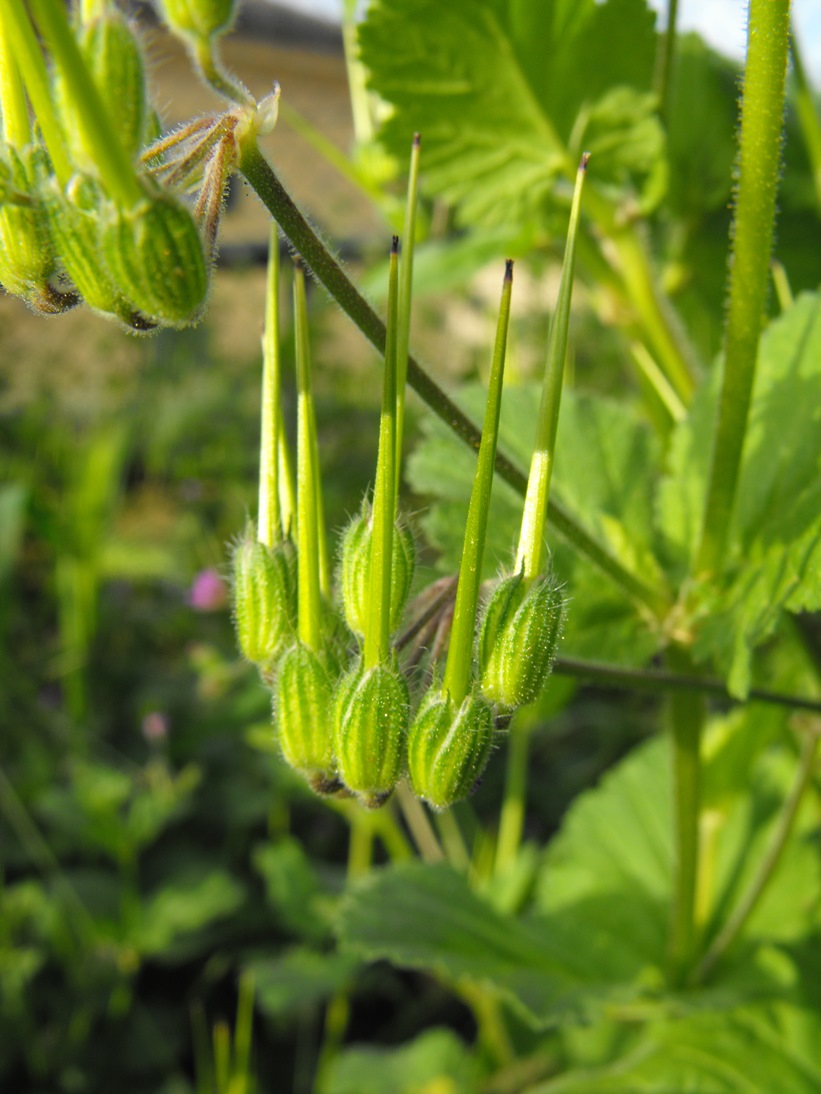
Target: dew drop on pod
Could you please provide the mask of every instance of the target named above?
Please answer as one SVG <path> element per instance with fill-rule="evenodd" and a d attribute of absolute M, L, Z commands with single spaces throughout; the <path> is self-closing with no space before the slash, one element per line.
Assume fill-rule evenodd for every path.
<path fill-rule="evenodd" d="M 532 702 L 537 698 L 552 668 L 563 623 L 565 603 L 561 588 L 552 575 L 541 576 L 528 585 L 520 573 L 503 579 L 495 588 L 487 604 L 480 630 L 478 649 L 481 693 L 488 699 L 503 708 L 514 709 Z"/>
<path fill-rule="evenodd" d="M 407 746 L 408 773 L 414 793 L 436 810 L 444 810 L 472 793 L 488 761 L 494 737 L 493 714 L 491 705 L 475 694 L 468 694 L 458 707 L 448 696 L 443 694 L 439 685 L 434 685 L 425 696 L 408 733 Z"/>
<path fill-rule="evenodd" d="M 393 790 L 402 771 L 409 712 L 409 696 L 407 683 L 395 664 L 379 664 L 366 670 L 360 665 L 340 682 L 335 702 L 334 733 L 335 751 L 340 774 L 345 785 L 367 808 L 377 808 L 384 804 Z"/>
<path fill-rule="evenodd" d="M 225 32 L 229 29 L 236 13 L 236 0 L 160 0 L 160 6 L 167 25 L 176 33 L 183 36 L 206 39 Z"/>
<path fill-rule="evenodd" d="M 197 321 L 204 305 L 208 289 L 208 273 L 202 240 L 191 213 L 173 195 L 152 190 L 133 209 L 111 208 L 102 236 L 104 256 L 114 278 L 125 295 L 144 315 L 162 325 L 185 326 Z"/>
<path fill-rule="evenodd" d="M 104 12 L 79 28 L 77 32 L 77 41 L 87 69 L 98 89 L 125 149 L 133 161 L 149 137 L 153 119 L 149 110 L 143 55 L 139 41 L 129 20 L 114 8 L 107 6 Z M 74 164 L 83 170 L 94 172 L 97 154 L 86 143 L 85 128 L 75 101 L 68 92 L 64 80 L 58 75 L 55 81 L 55 97 L 64 133 Z"/>
<path fill-rule="evenodd" d="M 274 715 L 279 743 L 284 757 L 288 764 L 303 776 L 316 793 L 331 794 L 342 788 L 336 769 L 331 731 L 333 699 L 331 682 L 320 655 L 302 643 L 297 643 L 285 652 L 277 666 L 274 702 Z"/>
<path fill-rule="evenodd" d="M 372 520 L 371 507 L 366 504 L 359 515 L 349 525 L 343 535 L 340 550 L 341 559 L 339 577 L 344 615 L 349 629 L 361 639 L 365 631 L 370 593 L 371 569 Z M 390 632 L 394 633 L 400 624 L 412 583 L 416 556 L 414 540 L 411 531 L 401 521 L 394 524 L 394 535 L 392 540 L 390 620 L 389 625 Z"/>
<path fill-rule="evenodd" d="M 244 656 L 264 672 L 270 671 L 276 658 L 295 635 L 297 590 L 296 555 L 292 542 L 286 540 L 271 547 L 256 539 L 253 525 L 249 525 L 245 535 L 233 550 L 233 606 L 236 630 L 240 647 Z"/>
<path fill-rule="evenodd" d="M 79 303 L 76 294 L 59 290 L 50 282 L 59 272 L 56 250 L 49 229 L 48 217 L 37 195 L 37 180 L 47 175 L 49 169 L 45 150 L 31 146 L 20 151 L 5 144 L 0 151 L 0 162 L 3 166 L 5 199 L 0 207 L 0 282 L 8 292 L 21 297 L 35 309 L 46 314 L 57 314 Z"/>

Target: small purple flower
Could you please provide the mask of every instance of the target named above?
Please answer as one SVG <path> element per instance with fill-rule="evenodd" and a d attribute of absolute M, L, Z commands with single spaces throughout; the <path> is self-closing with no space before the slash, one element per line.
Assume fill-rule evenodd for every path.
<path fill-rule="evenodd" d="M 141 724 L 141 731 L 144 738 L 148 743 L 159 743 L 167 738 L 170 726 L 168 717 L 165 713 L 158 711 L 149 711 L 143 718 Z"/>
<path fill-rule="evenodd" d="M 226 606 L 228 598 L 228 592 L 226 584 L 216 569 L 208 568 L 199 572 L 194 579 L 187 597 L 189 605 L 196 611 L 203 612 L 209 612 L 216 611 Z"/>

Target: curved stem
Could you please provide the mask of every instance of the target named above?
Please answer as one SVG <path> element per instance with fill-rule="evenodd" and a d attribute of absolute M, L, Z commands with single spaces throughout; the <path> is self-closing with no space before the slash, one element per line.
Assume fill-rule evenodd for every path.
<path fill-rule="evenodd" d="M 445 861 L 445 856 L 437 837 L 421 802 L 416 798 L 406 780 L 401 779 L 396 789 L 395 796 L 406 823 L 423 861 L 429 863 Z"/>
<path fill-rule="evenodd" d="M 732 237 L 729 298 L 725 336 L 723 380 L 709 482 L 696 563 L 696 573 L 715 573 L 721 570 L 732 519 L 755 373 L 760 335 L 764 325 L 770 259 L 772 248 L 780 160 L 789 31 L 789 0 L 750 0 L 747 55 L 741 114 L 738 191 Z"/>
<path fill-rule="evenodd" d="M 508 751 L 505 788 L 500 820 L 496 851 L 495 872 L 500 873 L 512 864 L 518 852 L 523 831 L 526 800 L 530 738 L 530 731 L 519 726 L 513 728 L 508 738 Z"/>
<path fill-rule="evenodd" d="M 749 919 L 773 876 L 792 832 L 800 804 L 811 777 L 815 763 L 819 737 L 818 731 L 810 731 L 806 737 L 793 784 L 784 803 L 768 848 L 740 901 L 709 948 L 692 977 L 692 983 L 699 983 L 707 979 L 722 956 L 736 939 Z"/>
<path fill-rule="evenodd" d="M 214 40 L 204 37 L 197 37 L 190 42 L 190 49 L 195 62 L 206 82 L 222 97 L 233 103 L 246 106 L 254 104 L 253 97 L 248 89 L 238 80 L 226 74 L 219 61 Z"/>
<path fill-rule="evenodd" d="M 242 142 L 239 169 L 317 278 L 343 310 L 381 354 L 385 348 L 385 325 L 352 283 L 295 204 L 253 140 Z M 655 615 L 663 616 L 669 608 L 669 596 L 665 590 L 650 585 L 629 570 L 602 544 L 583 528 L 570 512 L 555 499 L 550 499 L 547 517 L 557 533 L 605 574 L 632 599 L 650 609 Z M 425 371 L 413 356 L 408 355 L 408 383 L 436 415 L 452 429 L 457 436 L 476 451 L 482 435 L 476 427 Z M 518 492 L 524 496 L 527 480 L 522 471 L 507 457 L 497 450 L 495 471 Z"/>

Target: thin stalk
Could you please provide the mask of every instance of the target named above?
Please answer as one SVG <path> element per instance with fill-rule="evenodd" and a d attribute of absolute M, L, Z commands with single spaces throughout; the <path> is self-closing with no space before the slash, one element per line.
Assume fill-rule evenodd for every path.
<path fill-rule="evenodd" d="M 701 983 L 709 977 L 718 962 L 739 935 L 755 909 L 773 876 L 793 830 L 799 807 L 811 778 L 815 764 L 819 735 L 818 731 L 810 731 L 806 736 L 793 783 L 779 815 L 769 846 L 746 890 L 741 897 L 738 904 L 709 948 L 692 976 L 692 983 Z"/>
<path fill-rule="evenodd" d="M 773 260 L 771 264 L 771 273 L 774 287 L 779 307 L 782 313 L 788 310 L 794 304 L 794 299 L 785 268 L 781 262 Z"/>
<path fill-rule="evenodd" d="M 374 126 L 369 106 L 365 70 L 358 53 L 356 18 L 357 0 L 344 0 L 342 14 L 343 47 L 347 72 L 355 140 L 360 145 L 370 143 L 374 137 Z"/>
<path fill-rule="evenodd" d="M 282 528 L 284 533 L 294 535 L 295 529 L 296 493 L 291 456 L 285 429 L 282 405 L 280 400 L 278 432 L 279 439 L 278 446 L 279 509 Z"/>
<path fill-rule="evenodd" d="M 65 8 L 60 0 L 28 0 L 37 25 L 47 44 L 77 109 L 89 148 L 93 150 L 96 164 L 103 182 L 115 202 L 126 209 L 137 205 L 145 196 L 137 175 L 99 91 L 85 64 L 69 24 Z"/>
<path fill-rule="evenodd" d="M 409 174 L 403 238 L 404 242 L 399 284 L 397 345 L 397 412 L 396 445 L 397 488 L 402 456 L 405 400 L 408 366 L 412 306 L 413 271 L 421 139 L 420 134 L 416 133 L 413 138 Z"/>
<path fill-rule="evenodd" d="M 398 237 L 394 236 L 390 256 L 387 339 L 383 377 L 383 389 L 378 452 L 374 492 L 370 553 L 370 578 L 368 596 L 368 613 L 365 627 L 363 657 L 365 669 L 370 669 L 388 661 L 390 648 L 390 616 L 392 577 L 392 558 L 397 496 L 396 445 L 397 400 L 396 396 L 398 276 Z"/>
<path fill-rule="evenodd" d="M 326 1009 L 322 1039 L 317 1061 L 312 1089 L 317 1090 L 326 1089 L 328 1071 L 339 1052 L 344 1042 L 350 1015 L 350 1003 L 347 992 L 343 990 L 334 994 L 329 1001 Z"/>
<path fill-rule="evenodd" d="M 254 973 L 250 970 L 245 970 L 240 978 L 233 1050 L 233 1081 L 231 1087 L 231 1094 L 250 1094 L 250 1064 L 253 1033 L 253 1018 L 255 987 Z"/>
<path fill-rule="evenodd" d="M 569 658 L 556 658 L 553 667 L 554 673 L 580 679 L 587 679 L 602 687 L 658 693 L 665 693 L 672 690 L 690 691 L 716 695 L 730 703 L 737 704 L 752 701 L 781 706 L 793 709 L 821 713 L 821 700 L 775 692 L 765 689 L 751 688 L 744 700 L 730 695 L 724 682 L 719 679 L 680 672 L 651 669 L 632 669 L 621 666 Z"/>
<path fill-rule="evenodd" d="M 61 128 L 57 121 L 51 94 L 50 79 L 41 50 L 22 0 L 5 0 L 0 6 L 0 20 L 5 32 L 6 49 L 16 61 L 57 177 L 61 184 L 65 185 L 71 177 L 73 169 Z"/>
<path fill-rule="evenodd" d="M 263 369 L 261 409 L 260 467 L 258 513 L 258 540 L 271 547 L 281 540 L 279 470 L 279 432 L 281 416 L 281 358 L 279 308 L 279 296 L 280 270 L 278 229 L 273 221 L 270 232 L 266 293 L 264 331 L 262 341 Z"/>
<path fill-rule="evenodd" d="M 669 108 L 670 89 L 675 49 L 678 0 L 667 0 L 667 15 L 665 31 L 659 43 L 654 80 L 654 88 L 659 101 L 659 113 L 662 119 L 666 118 Z"/>
<path fill-rule="evenodd" d="M 780 160 L 789 33 L 789 0 L 750 0 L 747 53 L 741 114 L 738 188 L 733 228 L 728 310 L 725 331 L 723 380 L 709 482 L 695 572 L 709 574 L 721 571 L 733 513 L 761 333 L 764 325 L 770 259 L 772 248 Z"/>
<path fill-rule="evenodd" d="M 795 84 L 794 101 L 799 124 L 812 171 L 818 205 L 821 210 L 821 124 L 812 87 L 808 79 L 797 40 L 793 22 L 790 44 Z"/>
<path fill-rule="evenodd" d="M 311 380 L 310 351 L 308 341 L 308 324 L 304 272 L 300 266 L 295 266 L 294 282 L 295 333 L 298 407 L 297 472 L 298 602 L 298 628 L 300 640 L 312 650 L 320 649 L 321 617 L 319 536 L 317 504 L 317 491 L 321 489 L 321 477 L 316 457 L 315 422 Z"/>
<path fill-rule="evenodd" d="M 536 436 L 531 461 L 515 566 L 515 571 L 523 573 L 525 581 L 531 581 L 542 572 L 545 542 L 544 532 L 553 466 L 566 356 L 575 259 L 575 247 L 584 181 L 589 157 L 585 152 L 579 164 L 571 209 L 557 304 L 551 320 L 546 355 L 545 370 Z"/>
<path fill-rule="evenodd" d="M 206 37 L 198 37 L 189 41 L 191 54 L 204 79 L 219 95 L 230 102 L 245 106 L 254 104 L 253 97 L 248 89 L 238 80 L 226 73 L 218 58 L 215 41 Z"/>
<path fill-rule="evenodd" d="M 17 149 L 25 147 L 31 140 L 31 127 L 27 102 L 23 83 L 4 21 L 0 17 L 0 123 L 3 140 Z"/>
<path fill-rule="evenodd" d="M 347 877 L 349 881 L 366 875 L 371 868 L 374 836 L 374 828 L 370 821 L 370 815 L 357 808 L 351 814 L 349 818 L 349 826 L 350 830 L 347 866 Z"/>
<path fill-rule="evenodd" d="M 444 853 L 422 804 L 413 793 L 406 780 L 401 779 L 396 789 L 395 795 L 401 811 L 422 860 L 429 863 L 445 861 Z"/>
<path fill-rule="evenodd" d="M 512 260 L 506 263 L 489 383 L 484 423 L 470 499 L 447 659 L 442 684 L 442 691 L 458 709 L 467 695 L 470 685 L 477 608 L 493 478 L 501 403 L 512 284 Z"/>
<path fill-rule="evenodd" d="M 639 373 L 647 388 L 651 392 L 656 404 L 660 408 L 669 428 L 686 417 L 687 409 L 643 343 L 636 341 L 631 344 L 630 353 Z"/>
<path fill-rule="evenodd" d="M 497 840 L 494 872 L 498 874 L 511 866 L 517 856 L 523 832 L 527 790 L 530 737 L 530 732 L 517 726 L 508 736 L 508 746 L 505 787 Z"/>
<path fill-rule="evenodd" d="M 459 872 L 467 874 L 470 867 L 470 856 L 457 820 L 452 809 L 447 809 L 434 815 L 434 820 L 447 860 L 451 866 Z"/>
<path fill-rule="evenodd" d="M 705 714 L 703 698 L 699 693 L 688 691 L 674 691 L 670 697 L 673 761 L 674 841 L 675 847 L 670 940 L 669 944 L 670 978 L 673 984 L 683 983 L 692 965 L 697 940 L 695 918 L 697 891 L 699 880 L 699 833 L 701 798 L 701 739 Z M 689 654 L 683 649 L 671 647 L 667 657 L 676 671 L 690 668 Z"/>
<path fill-rule="evenodd" d="M 260 151 L 255 140 L 244 140 L 240 147 L 240 170 L 299 254 L 335 301 L 381 354 L 385 352 L 385 325 L 354 286 L 336 259 L 332 256 L 293 201 Z M 625 567 L 606 546 L 592 536 L 559 501 L 549 499 L 547 517 L 557 533 L 578 552 L 604 573 L 627 595 L 659 616 L 664 616 L 669 608 L 670 598 L 666 590 L 649 584 Z M 408 357 L 408 383 L 436 415 L 453 430 L 455 434 L 475 451 L 479 446 L 481 435 L 479 430 L 433 380 L 413 356 Z M 524 496 L 527 480 L 522 471 L 502 452 L 497 451 L 496 472 L 518 492 Z"/>

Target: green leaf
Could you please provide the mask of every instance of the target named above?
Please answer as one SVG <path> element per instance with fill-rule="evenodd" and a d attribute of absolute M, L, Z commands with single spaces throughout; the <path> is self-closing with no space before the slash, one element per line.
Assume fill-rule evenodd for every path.
<path fill-rule="evenodd" d="M 332 900 L 323 890 L 311 860 L 300 843 L 291 837 L 283 837 L 275 842 L 258 845 L 252 855 L 254 866 L 264 880 L 268 902 L 273 907 L 284 926 L 298 937 L 320 942 L 328 937 L 332 912 Z"/>
<path fill-rule="evenodd" d="M 227 871 L 211 868 L 207 872 L 195 871 L 181 875 L 166 883 L 151 897 L 143 903 L 133 941 L 140 953 L 149 956 L 167 955 L 183 937 L 202 930 L 214 921 L 228 916 L 237 911 L 245 897 L 245 889 Z"/>
<path fill-rule="evenodd" d="M 811 611 L 821 607 L 821 394 L 821 297 L 804 293 L 790 310 L 770 325 L 762 338 L 726 574 L 722 576 L 718 597 L 711 596 L 707 617 L 699 630 L 694 652 L 702 660 L 712 659 L 727 675 L 732 693 L 743 697 L 750 687 L 752 651 L 775 631 L 783 611 Z M 687 419 L 677 429 L 671 449 L 670 476 L 662 485 L 659 501 L 659 521 L 680 574 L 693 556 L 703 507 L 718 386 L 715 381 L 700 391 Z"/>
<path fill-rule="evenodd" d="M 679 1021 L 655 1025 L 637 1040 L 631 1050 L 606 1067 L 573 1071 L 529 1090 L 529 1094 L 711 1094 L 760 1094 L 765 1091 L 788 1091 L 792 1094 L 814 1094 L 821 1085 L 821 1020 L 817 1013 L 783 1005 L 745 1009 L 729 1015 L 695 1015 Z"/>
<path fill-rule="evenodd" d="M 395 1048 L 347 1049 L 334 1059 L 323 1089 L 324 1094 L 402 1094 L 472 1094 L 478 1089 L 481 1077 L 478 1063 L 455 1034 L 445 1029 L 434 1029 L 426 1032 L 409 1044 Z"/>
<path fill-rule="evenodd" d="M 261 958 L 249 961 L 245 967 L 253 972 L 257 1002 L 262 1011 L 272 1018 L 296 1017 L 326 1000 L 334 994 L 348 987 L 359 965 L 358 961 L 349 955 L 334 953 L 321 953 L 305 948 L 296 948 L 275 959 Z"/>
<path fill-rule="evenodd" d="M 630 110 L 600 104 L 620 84 L 643 93 L 650 90 L 655 43 L 653 15 L 643 0 L 544 0 L 540 4 L 489 0 L 384 0 L 371 4 L 360 30 L 360 50 L 374 89 L 395 108 L 380 135 L 391 150 L 404 157 L 414 131 L 423 133 L 425 183 L 429 190 L 457 206 L 463 222 L 491 225 L 540 220 L 557 175 L 572 175 L 582 149 L 585 122 L 596 117 L 595 130 L 603 140 L 605 119 L 609 120 L 608 149 L 599 168 L 592 164 L 593 179 L 620 184 L 633 175 L 641 187 L 649 168 L 653 172 L 663 139 L 649 99 L 634 98 Z"/>

